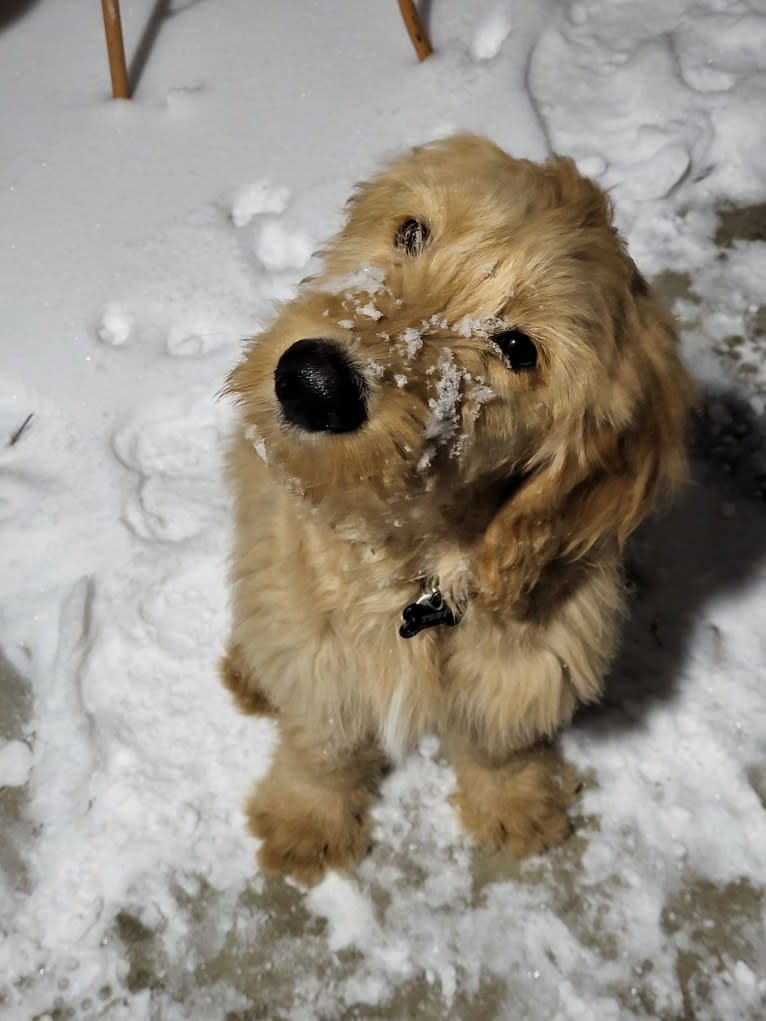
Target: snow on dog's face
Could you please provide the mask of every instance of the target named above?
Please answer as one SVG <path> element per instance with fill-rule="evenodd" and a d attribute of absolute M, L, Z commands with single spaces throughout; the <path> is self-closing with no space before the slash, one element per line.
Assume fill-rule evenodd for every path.
<path fill-rule="evenodd" d="M 688 389 L 676 356 L 672 328 L 656 307 L 613 227 L 607 197 L 566 159 L 554 158 L 542 165 L 511 158 L 487 140 L 460 136 L 419 147 L 357 190 L 349 203 L 347 224 L 323 252 L 324 267 L 256 340 L 228 381 L 271 465 L 313 502 L 360 508 L 369 500 L 443 508 L 492 493 L 494 515 L 502 485 L 516 479 L 511 506 L 532 489 L 535 516 L 567 516 L 571 545 L 594 543 L 604 530 L 626 535 L 648 509 L 661 482 L 682 474 L 682 438 Z"/>

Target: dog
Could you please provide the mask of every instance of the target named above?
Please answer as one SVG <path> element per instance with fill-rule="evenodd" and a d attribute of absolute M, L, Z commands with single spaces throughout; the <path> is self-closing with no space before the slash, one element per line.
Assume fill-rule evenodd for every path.
<path fill-rule="evenodd" d="M 543 164 L 513 158 L 485 138 L 461 135 L 419 146 L 358 187 L 348 203 L 346 224 L 321 254 L 322 267 L 251 344 L 225 386 L 241 408 L 227 461 L 236 521 L 232 562 L 233 628 L 221 675 L 243 712 L 274 714 L 280 737 L 270 768 L 246 805 L 262 868 L 309 883 L 358 861 L 368 851 L 370 810 L 382 772 L 426 733 L 436 733 L 456 775 L 455 806 L 463 827 L 480 842 L 524 857 L 564 840 L 576 781 L 550 742 L 579 704 L 596 701 L 615 650 L 623 607 L 620 552 L 628 535 L 686 475 L 685 430 L 693 387 L 680 362 L 673 325 L 657 305 L 613 226 L 610 200 L 567 159 L 555 156 Z"/>

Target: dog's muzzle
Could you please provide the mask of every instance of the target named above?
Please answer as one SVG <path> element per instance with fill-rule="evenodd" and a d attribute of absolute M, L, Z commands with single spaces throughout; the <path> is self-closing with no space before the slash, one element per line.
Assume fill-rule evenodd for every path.
<path fill-rule="evenodd" d="M 283 353 L 278 362 L 274 375 L 276 394 L 286 421 L 308 431 L 349 432 L 357 429 L 367 420 L 367 387 L 364 379 L 349 361 L 340 347 L 330 340 L 311 338 L 297 341 Z"/>

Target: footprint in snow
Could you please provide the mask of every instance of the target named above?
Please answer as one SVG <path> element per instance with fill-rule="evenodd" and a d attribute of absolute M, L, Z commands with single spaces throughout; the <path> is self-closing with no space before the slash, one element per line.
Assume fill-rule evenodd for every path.
<path fill-rule="evenodd" d="M 616 194 L 643 201 L 660 199 L 666 197 L 686 178 L 691 166 L 690 154 L 685 146 L 672 142 L 663 146 L 649 158 L 635 161 L 625 170 L 625 174 L 614 186 Z"/>
<path fill-rule="evenodd" d="M 233 200 L 230 213 L 231 219 L 235 226 L 240 227 L 246 226 L 255 217 L 262 214 L 280 214 L 284 212 L 290 199 L 290 191 L 285 187 L 276 186 L 264 179 L 259 179 L 244 187 L 238 191 Z"/>
<path fill-rule="evenodd" d="M 703 20 L 690 19 L 682 23 L 674 33 L 673 40 L 682 79 L 689 88 L 700 93 L 721 93 L 731 91 L 742 80 L 752 73 L 762 70 L 766 65 L 766 13 L 754 12 L 747 14 L 737 13 L 717 13 Z M 711 47 L 710 42 L 714 37 L 716 46 Z"/>
<path fill-rule="evenodd" d="M 262 218 L 259 224 L 255 240 L 255 254 L 265 269 L 273 273 L 302 269 L 309 261 L 314 247 L 312 241 L 305 235 L 285 225 L 281 219 L 271 216 Z"/>
<path fill-rule="evenodd" d="M 225 520 L 225 499 L 220 477 L 222 439 L 230 411 L 206 395 L 165 398 L 138 410 L 115 434 L 112 441 L 113 450 L 120 462 L 140 477 L 137 491 L 128 498 L 124 511 L 126 524 L 140 538 L 177 543 L 206 531 L 214 522 Z"/>
<path fill-rule="evenodd" d="M 226 331 L 210 329 L 204 322 L 193 323 L 180 321 L 176 323 L 170 328 L 166 342 L 167 353 L 172 357 L 196 357 L 203 356 L 219 348 L 226 339 Z"/>

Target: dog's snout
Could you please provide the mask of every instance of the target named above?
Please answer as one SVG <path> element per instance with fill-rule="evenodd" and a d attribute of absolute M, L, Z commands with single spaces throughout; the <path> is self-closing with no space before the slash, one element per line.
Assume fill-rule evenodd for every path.
<path fill-rule="evenodd" d="M 331 340 L 310 338 L 297 341 L 281 355 L 275 371 L 275 391 L 285 418 L 289 423 L 310 431 L 347 432 L 355 430 L 365 422 L 367 415 L 367 388 L 363 378 L 346 357 L 341 348 Z"/>

